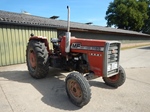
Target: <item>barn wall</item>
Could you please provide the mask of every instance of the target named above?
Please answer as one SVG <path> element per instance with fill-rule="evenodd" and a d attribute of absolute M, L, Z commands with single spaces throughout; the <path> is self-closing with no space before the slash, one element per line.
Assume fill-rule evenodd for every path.
<path fill-rule="evenodd" d="M 10 65 L 15 64 L 23 63 L 26 62 L 26 56 L 25 58 L 26 53 L 26 49 L 27 43 L 31 33 L 34 33 L 35 35 L 48 37 L 48 40 L 50 40 L 50 38 L 58 36 L 57 35 L 57 31 L 56 29 L 46 28 L 33 27 L 12 25 L 1 25 L 0 23 L 0 66 Z M 51 47 L 51 44 L 50 45 Z"/>
<path fill-rule="evenodd" d="M 0 24 L 0 66 L 10 65 L 14 64 L 25 63 L 26 61 L 26 56 L 25 58 L 26 53 L 26 49 L 27 43 L 31 33 L 34 33 L 34 35 L 43 36 L 48 37 L 50 48 L 52 48 L 52 46 L 50 42 L 50 38 L 59 36 L 60 33 L 61 35 L 65 33 L 66 32 L 62 30 L 58 30 L 53 28 L 35 27 L 24 26 L 14 25 L 8 25 Z M 150 38 L 148 37 L 144 37 L 123 35 L 109 34 L 95 33 L 91 32 L 87 32 L 71 31 L 72 36 L 75 36 L 79 38 L 95 39 L 110 40 L 118 40 L 122 42 L 123 43 L 128 43 L 143 42 L 147 41 L 146 42 L 150 41 Z"/>
<path fill-rule="evenodd" d="M 114 33 L 110 34 L 106 34 L 108 33 L 104 34 L 100 33 L 86 32 L 72 31 L 71 30 L 71 35 L 76 37 L 79 38 L 95 39 L 108 40 L 114 40 L 121 41 L 123 43 L 130 43 L 141 42 L 145 42 L 149 41 L 150 43 L 150 37 L 135 36 L 131 35 L 124 35 L 114 34 L 116 33 L 112 34 Z M 64 34 L 62 33 L 66 31 L 61 30 L 60 30 L 59 29 L 58 34 Z"/>

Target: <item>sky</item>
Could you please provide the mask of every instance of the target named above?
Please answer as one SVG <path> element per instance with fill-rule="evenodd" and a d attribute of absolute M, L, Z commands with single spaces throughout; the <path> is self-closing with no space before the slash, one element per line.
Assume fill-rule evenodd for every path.
<path fill-rule="evenodd" d="M 85 23 L 89 22 L 93 22 L 93 25 L 106 26 L 107 21 L 105 19 L 107 8 L 108 10 L 109 3 L 113 1 L 114 0 L 0 0 L 0 10 L 13 12 L 20 13 L 23 11 L 25 11 L 31 14 L 32 15 L 44 17 L 46 17 L 48 18 L 55 15 L 55 16 L 59 16 L 58 20 L 67 20 L 67 6 L 71 7 L 70 8 L 70 20 L 73 22 Z"/>

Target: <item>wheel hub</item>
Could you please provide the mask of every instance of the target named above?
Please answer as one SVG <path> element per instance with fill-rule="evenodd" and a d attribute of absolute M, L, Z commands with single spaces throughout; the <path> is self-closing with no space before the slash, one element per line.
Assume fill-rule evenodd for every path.
<path fill-rule="evenodd" d="M 71 93 L 73 97 L 78 98 L 76 99 L 80 100 L 82 96 L 81 88 L 78 83 L 74 80 L 70 80 L 68 83 L 70 93 Z"/>
<path fill-rule="evenodd" d="M 30 63 L 30 64 L 32 68 L 36 68 L 36 62 L 35 53 L 32 51 L 31 50 L 29 55 Z"/>
<path fill-rule="evenodd" d="M 108 78 L 112 81 L 115 81 L 119 79 L 119 75 L 118 74 L 110 77 Z"/>

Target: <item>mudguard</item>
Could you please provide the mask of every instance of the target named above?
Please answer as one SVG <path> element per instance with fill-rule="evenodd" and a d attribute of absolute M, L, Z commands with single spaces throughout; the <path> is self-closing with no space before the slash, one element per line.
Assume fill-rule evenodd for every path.
<path fill-rule="evenodd" d="M 49 45 L 47 37 L 39 36 L 32 36 L 29 38 L 29 42 L 31 40 L 38 40 L 44 42 L 46 47 L 47 47 L 47 52 L 48 50 L 49 54 L 51 54 L 51 50 L 49 49 Z"/>

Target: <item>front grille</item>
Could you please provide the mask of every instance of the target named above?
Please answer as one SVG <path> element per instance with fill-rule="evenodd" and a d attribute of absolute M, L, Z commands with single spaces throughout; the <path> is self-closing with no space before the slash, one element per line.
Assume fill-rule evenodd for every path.
<path fill-rule="evenodd" d="M 118 72 L 119 60 L 119 55 L 120 51 L 119 53 L 120 49 L 120 43 L 111 43 L 108 50 L 108 57 L 107 55 L 108 60 L 107 61 L 108 65 L 116 63 L 114 64 L 117 64 L 117 68 L 115 69 L 111 69 L 113 70 L 108 71 L 108 75 L 114 74 L 114 73 Z"/>
<path fill-rule="evenodd" d="M 107 77 L 111 76 L 115 74 L 117 74 L 119 69 L 118 70 L 119 64 L 120 50 L 120 43 L 118 42 L 110 42 L 106 43 L 105 51 L 105 55 L 104 66 L 105 67 L 104 70 L 104 76 Z"/>
<path fill-rule="evenodd" d="M 118 62 L 119 56 L 119 51 L 120 47 L 119 49 L 119 44 L 116 43 L 114 44 L 115 43 L 111 44 L 110 45 L 108 53 L 108 63 L 117 62 Z"/>

